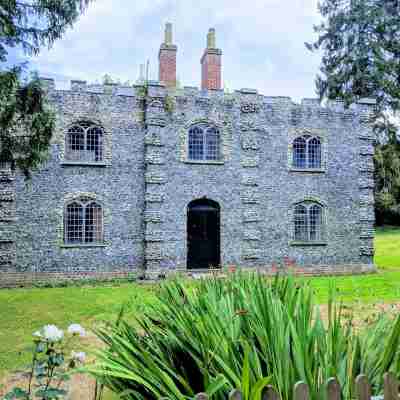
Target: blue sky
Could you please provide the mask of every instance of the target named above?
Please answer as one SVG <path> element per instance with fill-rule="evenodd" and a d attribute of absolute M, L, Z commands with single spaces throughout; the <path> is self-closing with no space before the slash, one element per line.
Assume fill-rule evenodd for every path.
<path fill-rule="evenodd" d="M 168 21 L 173 23 L 174 41 L 178 48 L 178 77 L 182 85 L 200 86 L 200 59 L 206 43 L 206 35 L 209 28 L 215 27 L 217 35 L 217 46 L 223 50 L 223 81 L 230 90 L 244 88 L 256 88 L 265 95 L 280 96 L 290 96 L 297 101 L 304 97 L 315 97 L 314 79 L 321 59 L 318 54 L 312 54 L 304 47 L 304 41 L 314 41 L 313 25 L 319 22 L 316 0 L 153 0 L 149 1 L 113 0 L 96 0 L 82 18 L 49 50 L 43 50 L 39 56 L 31 59 L 32 66 L 42 76 L 55 77 L 61 87 L 70 79 L 83 79 L 91 82 L 100 81 L 105 72 L 121 79 L 135 81 L 139 73 L 139 65 L 150 60 L 150 77 L 157 80 L 158 68 L 158 50 L 163 37 L 164 24 Z"/>

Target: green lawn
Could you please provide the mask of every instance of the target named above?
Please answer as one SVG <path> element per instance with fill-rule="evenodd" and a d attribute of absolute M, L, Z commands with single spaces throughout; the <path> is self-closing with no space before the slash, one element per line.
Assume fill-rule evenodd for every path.
<path fill-rule="evenodd" d="M 45 324 L 53 323 L 65 329 L 72 322 L 80 323 L 89 328 L 98 321 L 115 319 L 122 303 L 130 302 L 129 313 L 140 313 L 146 305 L 154 300 L 154 287 L 147 285 L 142 285 L 127 283 L 116 286 L 106 285 L 90 287 L 71 287 L 61 288 L 0 290 L 0 376 L 6 372 L 21 366 L 28 361 L 24 348 L 30 344 L 31 334 Z M 310 278 L 311 283 L 317 292 L 318 298 L 321 303 L 326 301 L 329 286 L 333 282 L 340 296 L 346 301 L 358 301 L 366 303 L 379 302 L 392 302 L 400 300 L 400 229 L 393 229 L 387 228 L 378 230 L 376 240 L 376 263 L 379 267 L 379 273 L 370 275 L 349 277 L 321 278 Z"/>
<path fill-rule="evenodd" d="M 379 266 L 379 268 L 387 270 L 399 270 L 400 266 L 400 229 L 396 227 L 377 228 L 377 234 L 375 240 L 375 264 Z"/>
<path fill-rule="evenodd" d="M 312 285 L 317 291 L 318 297 L 322 303 L 326 300 L 331 282 L 335 285 L 341 298 L 345 301 L 376 302 L 391 302 L 400 301 L 400 228 L 385 227 L 385 228 L 377 228 L 375 242 L 375 264 L 378 268 L 378 274 L 355 276 L 341 277 L 311 278 Z"/>
<path fill-rule="evenodd" d="M 151 286 L 125 283 L 117 286 L 69 287 L 59 288 L 10 289 L 0 290 L 0 376 L 6 371 L 22 365 L 28 361 L 24 350 L 30 343 L 32 333 L 46 324 L 55 324 L 62 328 L 66 328 L 71 323 L 81 323 L 84 327 L 89 328 L 97 321 L 112 320 L 116 318 L 122 304 L 129 303 L 128 312 L 139 312 L 150 302 L 154 299 Z"/>

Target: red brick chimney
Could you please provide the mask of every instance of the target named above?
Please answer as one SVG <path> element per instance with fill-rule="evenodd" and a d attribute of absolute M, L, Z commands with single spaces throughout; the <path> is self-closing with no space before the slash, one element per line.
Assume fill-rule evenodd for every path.
<path fill-rule="evenodd" d="M 177 46 L 172 43 L 172 23 L 166 23 L 165 28 L 164 42 L 161 44 L 159 52 L 159 81 L 169 87 L 176 87 L 176 62 Z"/>
<path fill-rule="evenodd" d="M 202 89 L 221 89 L 221 59 L 222 53 L 221 49 L 216 48 L 216 43 L 215 28 L 210 28 L 207 37 L 207 46 L 201 59 L 202 73 L 202 80 L 201 85 Z"/>

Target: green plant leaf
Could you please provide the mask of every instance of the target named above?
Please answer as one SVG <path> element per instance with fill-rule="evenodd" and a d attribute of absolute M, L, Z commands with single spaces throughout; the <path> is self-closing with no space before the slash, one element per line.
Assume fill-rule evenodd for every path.
<path fill-rule="evenodd" d="M 4 398 L 6 400 L 22 399 L 29 400 L 29 393 L 25 390 L 18 387 L 14 387 L 12 391 L 7 394 Z"/>
<path fill-rule="evenodd" d="M 35 397 L 36 397 L 48 400 L 55 399 L 59 399 L 57 398 L 65 396 L 67 395 L 67 391 L 62 389 L 56 388 L 50 388 L 52 387 L 45 389 L 40 389 L 35 392 Z"/>
<path fill-rule="evenodd" d="M 244 357 L 242 370 L 242 374 L 241 389 L 245 400 L 249 400 L 250 386 L 250 372 L 249 359 L 250 347 L 248 343 L 244 343 Z"/>
<path fill-rule="evenodd" d="M 227 381 L 223 374 L 220 374 L 215 377 L 211 378 L 210 384 L 206 387 L 205 391 L 208 395 L 210 397 L 217 393 L 217 392 L 227 384 Z"/>
<path fill-rule="evenodd" d="M 271 380 L 271 377 L 266 377 L 259 379 L 254 385 L 251 390 L 249 399 L 252 400 L 260 400 L 262 395 L 263 389 L 270 384 Z"/>

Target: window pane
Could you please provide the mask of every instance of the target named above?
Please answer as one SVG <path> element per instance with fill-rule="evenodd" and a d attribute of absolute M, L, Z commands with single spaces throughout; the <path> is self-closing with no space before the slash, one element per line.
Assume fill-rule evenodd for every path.
<path fill-rule="evenodd" d="M 66 231 L 65 229 L 66 237 L 66 243 L 83 243 L 83 208 L 80 204 L 76 203 L 71 203 L 73 204 L 68 205 L 66 211 Z"/>
<path fill-rule="evenodd" d="M 189 130 L 189 159 L 194 160 L 203 160 L 204 158 L 204 139 L 203 130 L 198 127 L 194 127 Z"/>
<path fill-rule="evenodd" d="M 206 135 L 206 159 L 209 160 L 218 160 L 219 158 L 219 133 L 217 129 L 213 127 L 212 127 L 207 130 Z"/>
<path fill-rule="evenodd" d="M 306 140 L 302 137 L 295 139 L 293 143 L 293 167 L 300 168 L 306 168 Z"/>
<path fill-rule="evenodd" d="M 66 138 L 66 159 L 73 161 L 94 162 L 103 160 L 103 130 L 99 127 L 95 126 L 89 122 L 79 122 L 79 124 L 69 129 Z"/>
<path fill-rule="evenodd" d="M 314 206 L 311 206 L 309 211 L 310 215 L 309 217 L 310 225 L 310 239 L 311 241 L 315 241 L 322 240 L 322 209 L 321 207 L 317 205 L 312 205 Z"/>
<path fill-rule="evenodd" d="M 97 127 L 90 127 L 87 132 L 87 142 L 86 146 L 87 152 L 87 161 L 100 161 L 103 159 L 102 144 L 102 139 L 103 133 L 101 129 Z"/>
<path fill-rule="evenodd" d="M 321 144 L 319 139 L 317 138 L 313 138 L 309 140 L 308 145 L 308 150 L 309 168 L 321 168 Z"/>
<path fill-rule="evenodd" d="M 307 208 L 301 205 L 299 205 L 295 207 L 294 216 L 294 239 L 300 241 L 307 241 L 308 239 L 307 214 Z"/>
<path fill-rule="evenodd" d="M 97 242 L 98 243 L 102 241 L 102 210 L 101 206 L 95 203 L 90 203 L 92 204 L 87 205 L 85 211 L 85 243 L 93 243 Z"/>
<path fill-rule="evenodd" d="M 75 126 L 70 128 L 67 134 L 66 149 L 66 160 L 77 161 L 81 160 L 84 154 L 84 136 L 85 134 L 83 129 L 79 126 Z"/>

